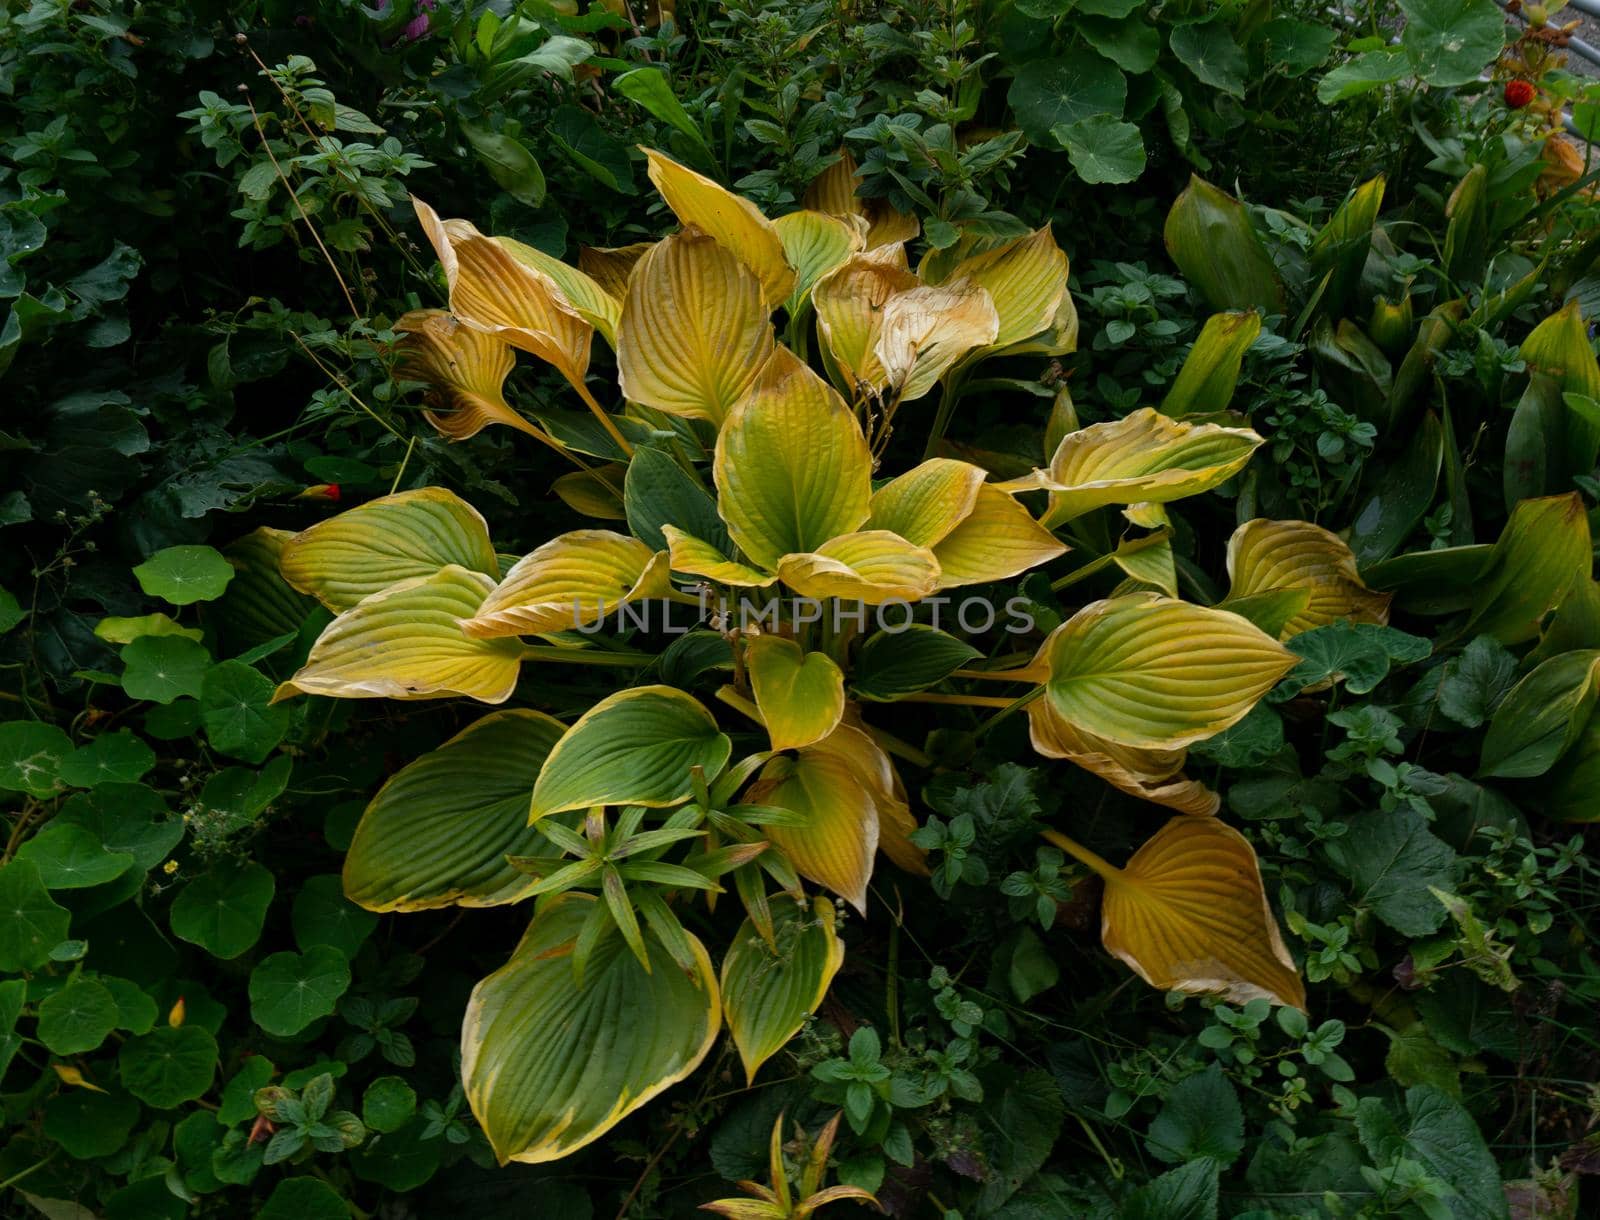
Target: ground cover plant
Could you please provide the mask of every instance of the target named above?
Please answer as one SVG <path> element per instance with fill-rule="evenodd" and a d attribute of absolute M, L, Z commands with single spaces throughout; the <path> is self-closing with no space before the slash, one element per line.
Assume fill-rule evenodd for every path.
<path fill-rule="evenodd" d="M 1048 0 L 948 4 L 163 3 L 33 1 L 0 11 L 0 794 L 0 1182 L 7 1216 L 83 1217 L 689 1216 L 1190 1217 L 1568 1217 L 1595 1208 L 1600 1097 L 1588 823 L 1600 816 L 1600 595 L 1592 564 L 1600 453 L 1600 216 L 1593 159 L 1600 91 L 1570 58 L 1572 9 L 1420 0 L 1356 5 Z"/>

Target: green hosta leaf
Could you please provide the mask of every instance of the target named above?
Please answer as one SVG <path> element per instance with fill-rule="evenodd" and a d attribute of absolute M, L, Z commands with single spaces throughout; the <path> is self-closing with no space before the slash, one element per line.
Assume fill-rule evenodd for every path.
<path fill-rule="evenodd" d="M 701 766 L 708 778 L 719 773 L 731 754 L 731 741 L 719 731 L 710 713 L 692 696 L 667 686 L 647 686 L 618 692 L 595 705 L 566 732 L 547 758 L 533 791 L 531 820 L 565 810 L 604 804 L 631 804 L 663 808 L 687 799 L 692 791 L 691 768 Z"/>
<path fill-rule="evenodd" d="M 1066 150 L 1073 167 L 1084 182 L 1092 184 L 1120 184 L 1134 181 L 1143 173 L 1146 162 L 1146 150 L 1138 127 L 1108 114 L 1090 116 L 1070 124 L 1061 124 L 1052 128 L 1052 135 Z"/>
<path fill-rule="evenodd" d="M 639 447 L 630 461 L 624 481 L 624 503 L 630 532 L 654 551 L 667 550 L 668 543 L 660 527 L 671 525 L 725 553 L 729 551 L 731 544 L 711 494 L 669 456 L 655 448 Z"/>
<path fill-rule="evenodd" d="M 552 748 L 566 730 L 559 722 L 539 712 L 519 709 L 490 714 L 393 775 L 368 806 L 346 856 L 342 882 L 349 899 L 372 911 L 417 910 L 447 905 L 486 906 L 517 901 L 536 881 L 505 862 L 507 856 L 541 855 L 542 834 L 528 826 L 529 795 Z"/>
<path fill-rule="evenodd" d="M 315 946 L 331 946 L 348 959 L 354 959 L 361 946 L 379 923 L 376 916 L 349 901 L 345 896 L 339 875 L 327 874 L 308 878 L 302 883 L 293 903 L 291 920 L 297 946 L 304 952 Z"/>
<path fill-rule="evenodd" d="M 1092 50 L 1082 49 L 1057 57 L 1033 60 L 1018 69 L 1010 86 L 1007 99 L 1019 125 L 1032 143 L 1045 147 L 1054 147 L 1053 130 L 1098 115 L 1121 117 L 1127 95 L 1127 81 L 1121 71 Z"/>
<path fill-rule="evenodd" d="M 879 631 L 863 644 L 851 673 L 854 689 L 857 695 L 874 700 L 888 701 L 935 684 L 957 669 L 982 655 L 976 648 L 943 632 L 922 624 L 913 624 L 903 631 Z"/>
<path fill-rule="evenodd" d="M 1430 885 L 1448 888 L 1453 884 L 1456 856 L 1453 850 L 1429 831 L 1420 814 L 1403 807 L 1390 812 L 1365 814 L 1352 820 L 1348 834 L 1331 847 L 1337 854 L 1341 869 L 1352 881 L 1352 899 L 1357 905 L 1370 907 L 1380 919 L 1405 935 L 1422 936 L 1437 930 L 1446 917 L 1445 909 L 1427 890 Z"/>
<path fill-rule="evenodd" d="M 61 765 L 75 751 L 70 738 L 56 726 L 37 721 L 15 720 L 0 724 L 0 789 L 43 797 L 53 795 L 59 788 L 58 778 Z"/>
<path fill-rule="evenodd" d="M 249 989 L 252 1020 L 268 1033 L 281 1038 L 298 1034 L 314 1021 L 332 1014 L 339 998 L 349 987 L 351 980 L 349 963 L 339 950 L 327 945 L 314 945 L 304 953 L 281 952 L 270 955 L 259 963 L 250 976 Z"/>
<path fill-rule="evenodd" d="M 264 761 L 287 731 L 292 713 L 288 707 L 272 704 L 274 683 L 253 667 L 238 661 L 225 661 L 209 669 L 203 678 L 201 694 L 202 719 L 211 745 L 222 753 L 254 764 Z"/>
<path fill-rule="evenodd" d="M 1219 1065 L 1214 1063 L 1205 1070 L 1182 1080 L 1168 1091 L 1160 1112 L 1151 1123 L 1146 1142 L 1147 1150 L 1158 1159 L 1171 1163 L 1210 1158 L 1224 1165 L 1230 1165 L 1239 1158 L 1245 1147 L 1243 1112 L 1233 1085 L 1223 1074 Z"/>
<path fill-rule="evenodd" d="M 1416 73 L 1431 85 L 1449 87 L 1464 85 L 1476 81 L 1483 70 L 1498 57 L 1504 44 L 1505 18 L 1492 0 L 1399 0 L 1407 21 L 1401 37 L 1402 46 L 1413 62 Z"/>
<path fill-rule="evenodd" d="M 218 1048 L 212 1034 L 200 1026 L 191 1023 L 176 1027 L 165 1026 L 124 1043 L 117 1058 L 122 1085 L 136 1098 L 157 1109 L 168 1109 L 201 1096 L 209 1090 L 218 1063 Z"/>
<path fill-rule="evenodd" d="M 817 896 L 808 906 L 783 897 L 775 901 L 772 912 L 776 946 L 770 945 L 748 918 L 743 922 L 723 960 L 721 976 L 722 998 L 730 1032 L 751 1082 L 761 1065 L 793 1037 L 822 1001 L 844 958 L 844 947 L 836 932 L 832 902 Z"/>
<path fill-rule="evenodd" d="M 202 947 L 214 956 L 225 960 L 235 958 L 254 945 L 259 935 L 276 886 L 272 874 L 254 861 L 241 864 L 219 864 L 213 871 L 190 882 L 174 901 L 170 913 L 171 930 L 179 938 Z"/>
<path fill-rule="evenodd" d="M 144 593 L 178 606 L 212 600 L 222 595 L 234 575 L 234 569 L 218 551 L 208 546 L 186 545 L 166 548 L 132 570 Z"/>
<path fill-rule="evenodd" d="M 645 936 L 652 967 L 648 974 L 610 924 L 590 953 L 580 987 L 568 954 L 596 900 L 570 892 L 552 901 L 537 914 L 511 960 L 474 989 L 462 1030 L 462 1070 L 468 1102 L 501 1162 L 555 1160 L 598 1138 L 620 1119 L 696 1069 L 714 1042 L 721 1024 L 718 985 L 703 945 L 687 937 L 699 967 L 692 976 L 684 973 L 653 935 Z"/>
<path fill-rule="evenodd" d="M 76 824 L 54 820 L 23 844 L 17 854 L 19 859 L 29 860 L 36 866 L 46 887 L 52 890 L 89 888 L 116 879 L 134 866 L 134 858 L 129 854 L 108 852 L 94 832 Z"/>
<path fill-rule="evenodd" d="M 1233 398 L 1244 356 L 1261 332 L 1261 315 L 1252 310 L 1211 315 L 1205 323 L 1177 377 L 1161 404 L 1163 415 L 1179 417 L 1194 413 L 1206 414 L 1226 410 Z"/>
<path fill-rule="evenodd" d="M 120 651 L 126 668 L 121 679 L 124 691 L 132 698 L 168 704 L 183 696 L 198 698 L 201 693 L 204 674 L 211 664 L 211 656 L 203 646 L 184 637 L 147 635 L 135 639 Z"/>
<path fill-rule="evenodd" d="M 58 773 L 61 782 L 72 787 L 93 788 L 105 783 L 128 784 L 136 782 L 156 764 L 155 754 L 144 742 L 127 730 L 120 730 L 96 738 L 64 759 Z"/>
<path fill-rule="evenodd" d="M 1495 713 L 1483 744 L 1479 777 L 1529 778 L 1545 774 L 1580 737 L 1600 696 L 1600 650 L 1588 649 L 1559 654 L 1540 664 L 1512 688 Z"/>
<path fill-rule="evenodd" d="M 1249 70 L 1249 61 L 1224 21 L 1176 25 L 1170 32 L 1169 44 L 1174 54 L 1202 82 L 1235 97 L 1243 97 Z"/>
<path fill-rule="evenodd" d="M 7 914 L 0 921 L 0 971 L 15 973 L 34 969 L 48 960 L 51 949 L 66 937 L 70 922 L 70 913 L 52 900 L 36 865 L 27 859 L 15 858 L 0 868 L 0 910 Z"/>
<path fill-rule="evenodd" d="M 384 1076 L 375 1080 L 367 1087 L 362 1106 L 363 1122 L 373 1130 L 384 1134 L 396 1131 L 410 1120 L 416 1109 L 417 1099 L 416 1093 L 406 1081 L 397 1076 Z"/>
<path fill-rule="evenodd" d="M 65 1056 L 84 1053 L 97 1049 L 119 1024 L 121 1010 L 111 991 L 93 979 L 79 975 L 39 1004 L 37 1038 L 54 1053 Z"/>

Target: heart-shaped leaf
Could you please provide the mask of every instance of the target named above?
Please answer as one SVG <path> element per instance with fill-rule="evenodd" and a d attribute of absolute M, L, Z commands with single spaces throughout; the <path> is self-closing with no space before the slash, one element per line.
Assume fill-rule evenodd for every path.
<path fill-rule="evenodd" d="M 752 638 L 746 649 L 746 663 L 755 699 L 769 733 L 772 750 L 788 750 L 808 746 L 831 734 L 845 711 L 844 674 L 824 652 L 805 652 L 794 641 L 770 634 Z"/>

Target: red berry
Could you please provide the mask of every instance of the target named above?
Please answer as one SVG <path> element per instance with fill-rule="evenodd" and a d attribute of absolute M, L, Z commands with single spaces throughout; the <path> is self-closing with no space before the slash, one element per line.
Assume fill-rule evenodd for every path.
<path fill-rule="evenodd" d="M 1521 109 L 1533 101 L 1536 95 L 1536 90 L 1530 82 L 1518 79 L 1514 79 L 1507 83 L 1504 90 L 1504 102 L 1510 109 Z"/>
<path fill-rule="evenodd" d="M 325 492 L 327 498 L 332 501 L 337 502 L 341 499 L 341 490 L 339 484 L 335 483 L 326 485 Z"/>

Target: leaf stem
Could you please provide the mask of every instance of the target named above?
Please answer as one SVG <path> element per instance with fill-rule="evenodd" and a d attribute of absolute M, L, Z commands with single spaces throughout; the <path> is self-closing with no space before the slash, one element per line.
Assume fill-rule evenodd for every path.
<path fill-rule="evenodd" d="M 586 404 L 626 457 L 631 457 L 634 451 L 632 444 L 624 437 L 611 416 L 597 401 L 580 379 L 573 379 L 572 384 Z"/>
<path fill-rule="evenodd" d="M 1098 855 L 1058 831 L 1051 829 L 1040 831 L 1045 839 L 1068 853 L 1108 883 L 1120 877 L 1121 871 Z"/>

